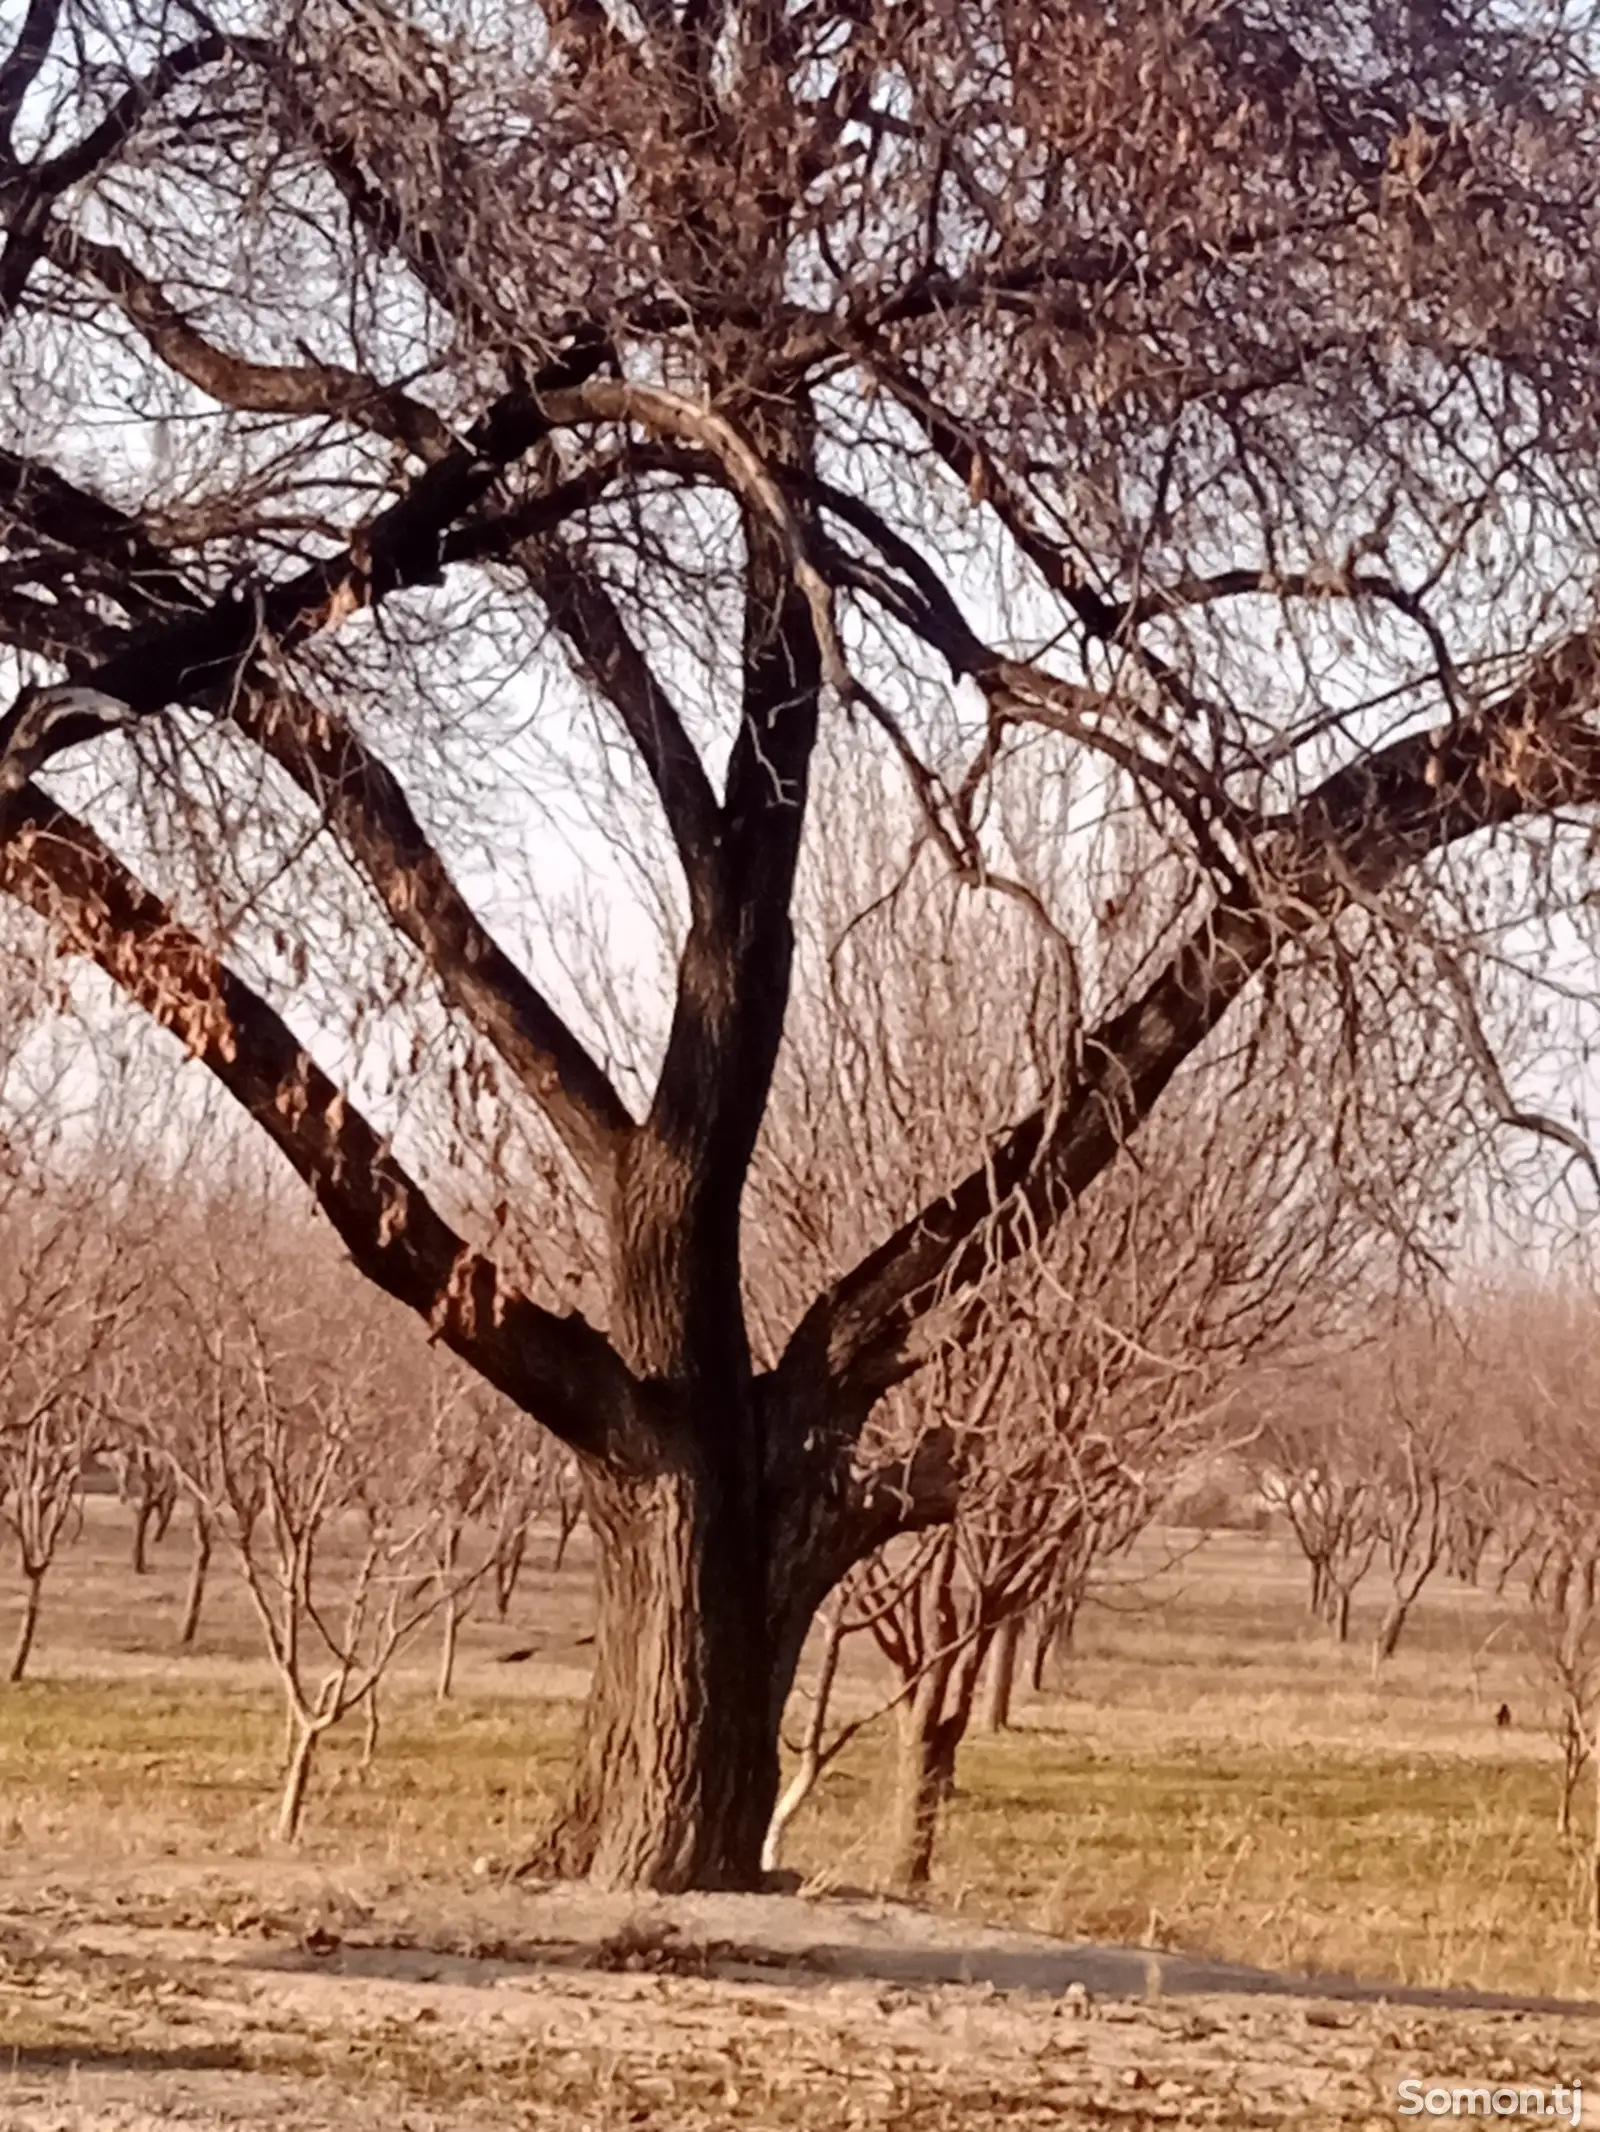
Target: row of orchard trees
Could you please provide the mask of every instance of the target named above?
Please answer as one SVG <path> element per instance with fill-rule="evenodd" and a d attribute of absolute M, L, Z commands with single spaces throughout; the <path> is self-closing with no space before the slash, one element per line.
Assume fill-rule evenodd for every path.
<path fill-rule="evenodd" d="M 243 1590 L 285 1701 L 285 1752 L 278 1832 L 298 1833 L 318 1747 L 334 1727 L 360 1712 L 370 1752 L 377 1735 L 380 1688 L 395 1662 L 430 1627 L 439 1635 L 438 1691 L 449 1693 L 460 1621 L 483 1594 L 508 1608 L 535 1521 L 553 1510 L 559 1533 L 571 1530 L 571 1474 L 510 1407 L 351 1274 L 309 1215 L 253 1180 L 196 1207 L 152 1170 L 118 1170 L 101 1120 L 93 1137 L 69 1146 L 55 1129 L 32 1141 L 20 1126 L 7 1137 L 0 1181 L 0 1305 L 8 1333 L 0 1355 L 0 1529 L 11 1549 L 19 1602 L 7 1677 L 20 1682 L 31 1658 L 51 1576 L 81 1526 L 86 1490 L 110 1473 L 130 1502 L 133 1573 L 183 1506 L 193 1553 L 175 1642 L 192 1643 L 218 1557 Z"/>
<path fill-rule="evenodd" d="M 1316 1354 L 1258 1376 L 1240 1399 L 1250 1423 L 1248 1460 L 1261 1502 L 1280 1512 L 1307 1565 L 1309 1611 L 1346 1640 L 1355 1597 L 1370 1585 L 1380 1594 L 1371 1647 L 1374 1676 L 1396 1653 L 1418 1600 L 1438 1576 L 1482 1587 L 1503 1603 L 1485 1639 L 1505 1639 L 1520 1656 L 1561 1747 L 1558 1829 L 1572 1832 L 1579 1785 L 1589 1771 L 1596 1787 L 1590 1822 L 1590 1908 L 1600 1929 L 1600 1317 L 1592 1275 L 1480 1286 L 1456 1297 L 1449 1314 L 1412 1315 L 1348 1352 Z"/>
<path fill-rule="evenodd" d="M 15 1090 L 0 1224 L 11 1340 L 0 1398 L 0 1512 L 15 1544 L 26 1598 L 13 1671 L 24 1668 L 48 1572 L 76 1517 L 89 1461 L 110 1465 L 130 1501 L 134 1569 L 181 1505 L 194 1556 L 179 1640 L 193 1637 L 214 1556 L 240 1579 L 286 1698 L 282 1832 L 297 1830 L 318 1746 L 340 1722 L 359 1716 L 372 1748 L 384 1675 L 424 1631 L 437 1632 L 441 1686 L 448 1686 L 459 1620 L 483 1592 L 508 1601 L 534 1519 L 548 1511 L 565 1532 L 574 1504 L 572 1464 L 514 1408 L 351 1273 L 326 1231 L 197 1118 L 193 1158 L 127 1167 L 128 1114 L 149 1104 L 144 1059 L 105 1079 L 74 1136 L 28 1086 Z M 888 1666 L 899 1751 L 892 1834 L 893 1876 L 906 1887 L 924 1882 L 962 1740 L 975 1722 L 1003 1723 L 1024 1623 L 1038 1624 L 1034 1666 L 1068 1627 L 1090 1583 L 1195 1472 L 1258 1434 L 1247 1391 L 1309 1348 L 1342 1343 L 1414 1275 L 1411 1258 L 1452 1175 L 1448 1145 L 1374 1131 L 1368 1159 L 1337 1145 L 1353 1117 L 1381 1124 L 1385 1100 L 1353 1059 L 1332 1053 L 1319 1109 L 1300 1112 L 1292 1067 L 1305 1033 L 1286 1022 L 1176 1092 L 1149 1135 L 1149 1160 L 1117 1172 L 1051 1239 L 990 1282 L 982 1315 L 958 1314 L 919 1377 L 883 1402 L 863 1443 L 858 1556 L 824 1611 L 817 1674 L 794 1703 L 795 1773 L 767 1828 L 766 1865 L 779 1864 L 786 1823 L 871 1712 L 838 1713 L 832 1690 L 849 1640 L 869 1641 Z M 867 924 L 829 972 L 834 1012 L 822 1036 L 798 1040 L 755 1176 L 764 1229 L 750 1284 L 763 1318 L 781 1327 L 796 1270 L 892 1217 L 951 1138 L 1017 1099 L 1061 1009 L 1051 987 L 1014 988 L 1004 961 L 1017 929 L 935 890 L 915 917 L 923 947 L 913 980 Z M 849 1072 L 871 1053 L 914 1056 L 937 1104 L 903 1113 Z M 547 1278 L 581 1294 L 594 1275 L 579 1220 L 551 1223 Z M 992 981 L 967 984 L 957 935 L 977 925 L 992 938 Z M 846 1106 L 857 1184 L 847 1198 L 824 1190 Z M 189 1172 L 209 1163 L 214 1183 L 197 1201 Z M 41 1024 L 65 1043 L 82 1026 Z"/>
<path fill-rule="evenodd" d="M 1305 1561 L 1309 1614 L 1348 1642 L 1357 1595 L 1379 1594 L 1370 1647 L 1374 1673 L 1395 1655 L 1423 1591 L 1441 1574 L 1527 1600 L 1535 1645 L 1547 1640 L 1540 1610 L 1578 1604 L 1586 1585 L 1584 1565 L 1600 1546 L 1600 1376 L 1592 1357 L 1600 1316 L 1591 1279 L 1553 1276 L 1545 1281 L 1479 1285 L 1378 1329 L 1337 1351 L 1312 1351 L 1255 1373 L 1240 1395 L 1241 1447 L 1260 1505 L 1279 1516 Z"/>

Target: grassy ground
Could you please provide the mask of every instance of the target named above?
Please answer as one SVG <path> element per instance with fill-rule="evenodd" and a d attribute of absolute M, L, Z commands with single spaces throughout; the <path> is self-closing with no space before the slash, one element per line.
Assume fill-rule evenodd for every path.
<path fill-rule="evenodd" d="M 763 1943 L 755 1975 L 741 1967 L 745 1918 L 690 1921 L 684 1959 L 618 1959 L 604 1917 L 559 1961 L 538 1902 L 494 1870 L 527 1855 L 558 1796 L 584 1682 L 589 1583 L 581 1546 L 558 1576 L 542 1551 L 506 1620 L 468 1623 L 452 1699 L 432 1695 L 433 1651 L 417 1650 L 388 1693 L 377 1761 L 363 1770 L 359 1732 L 333 1739 L 316 1777 L 304 1840 L 291 1856 L 271 1838 L 283 1714 L 249 1614 L 221 1565 L 197 1648 L 173 1648 L 186 1564 L 174 1533 L 138 1580 L 126 1568 L 126 1516 L 100 1503 L 49 1588 L 33 1679 L 0 1693 L 0 2122 L 8 2132 L 148 2132 L 175 2119 L 214 2132 L 471 2132 L 657 2126 L 664 2132 L 1077 2126 L 1388 2127 L 1402 2077 L 1557 2079 L 1581 2074 L 1596 2028 L 1556 2017 L 1136 1995 L 1083 2025 L 1041 1984 L 895 1984 L 878 1946 L 979 1948 L 1002 1925 L 1283 1969 L 1545 1996 L 1600 1997 L 1600 1965 L 1579 1917 L 1580 1862 L 1555 1837 L 1555 1753 L 1514 1625 L 1490 1596 L 1443 1587 L 1426 1601 L 1400 1658 L 1375 1682 L 1363 1646 L 1341 1651 L 1306 1626 L 1297 1564 L 1275 1539 L 1230 1535 L 1196 1553 L 1163 1542 L 1085 1619 L 1076 1654 L 1045 1696 L 1020 1695 L 1015 1730 L 964 1749 L 926 1919 L 874 1904 L 893 1743 L 885 1724 L 861 1736 L 791 1831 L 790 1862 L 838 1898 L 751 1927 L 857 1940 L 862 1956 L 827 1983 Z M 841 1689 L 846 1712 L 880 1700 L 886 1684 L 866 1653 L 853 1653 Z"/>
<path fill-rule="evenodd" d="M 1492 1598 L 1442 1587 L 1421 1610 L 1409 1646 L 1375 1685 L 1362 1647 L 1342 1651 L 1304 1625 L 1294 1559 L 1274 1540 L 1229 1535 L 1170 1569 L 1152 1557 L 1125 1591 L 1086 1617 L 1077 1654 L 1050 1695 L 1020 1698 L 1015 1732 L 968 1743 L 939 1847 L 933 1899 L 991 1920 L 1299 1970 L 1345 1970 L 1399 1981 L 1581 1996 L 1600 1989 L 1600 1967 L 1580 1919 L 1582 1863 L 1554 1834 L 1556 1771 L 1537 1686 Z M 120 1857 L 267 1854 L 281 1714 L 238 1599 L 221 1583 L 197 1653 L 176 1658 L 166 1646 L 183 1568 L 173 1540 L 144 1581 L 126 1575 L 112 1506 L 101 1506 L 50 1593 L 35 1680 L 0 1694 L 0 1838 L 14 1853 L 92 1845 Z M 428 1691 L 426 1652 L 390 1695 L 375 1768 L 358 1769 L 359 1738 L 335 1738 L 317 1780 L 304 1847 L 312 1858 L 452 1871 L 523 1855 L 548 1816 L 565 1762 L 581 1680 L 585 1569 L 580 1557 L 559 1577 L 535 1576 L 507 1622 L 471 1625 L 454 1698 L 438 1705 Z M 793 1830 L 791 1862 L 824 1883 L 872 1887 L 881 1873 L 881 1813 L 892 1747 L 886 1725 L 864 1735 Z M 539 1656 L 512 1669 L 495 1661 L 508 1647 L 534 1642 Z M 846 1697 L 878 1693 L 869 1665 L 860 1661 Z M 1508 1731 L 1490 1721 L 1503 1697 L 1517 1720 Z"/>

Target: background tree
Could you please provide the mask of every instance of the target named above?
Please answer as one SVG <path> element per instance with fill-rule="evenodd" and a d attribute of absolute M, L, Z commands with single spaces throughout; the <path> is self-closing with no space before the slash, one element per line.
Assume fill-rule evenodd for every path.
<path fill-rule="evenodd" d="M 204 1381 L 194 1451 L 179 1471 L 241 1578 L 286 1702 L 285 1766 L 276 1829 L 285 1842 L 298 1837 L 318 1749 L 329 1734 L 357 1710 L 368 1715 L 368 1755 L 376 1738 L 378 1694 L 393 1662 L 434 1622 L 460 1615 L 473 1588 L 487 1575 L 504 1533 L 480 1522 L 489 1493 L 478 1484 L 492 1430 L 462 1425 L 479 1391 L 468 1382 L 428 1386 L 429 1353 L 395 1349 L 391 1315 L 368 1304 L 364 1319 L 352 1322 L 336 1269 L 323 1265 L 321 1282 L 304 1281 L 307 1240 L 281 1218 L 265 1249 L 259 1230 L 209 1237 L 208 1257 L 172 1276 Z"/>
<path fill-rule="evenodd" d="M 37 1634 L 46 1577 L 81 1515 L 82 1490 L 89 1467 L 112 1444 L 128 1331 L 141 1302 L 149 1271 L 142 1228 L 119 1201 L 128 1187 L 107 1176 L 110 1152 L 93 1144 L 64 1150 L 52 1133 L 39 1145 L 23 1149 L 13 1140 L 0 1158 L 0 1320 L 7 1332 L 0 1354 L 0 1523 L 13 1545 L 24 1594 L 7 1676 L 13 1684 L 24 1678 Z"/>
<path fill-rule="evenodd" d="M 1378 1486 L 1364 1414 L 1354 1422 L 1347 1404 L 1349 1375 L 1319 1355 L 1294 1370 L 1274 1374 L 1269 1389 L 1259 1392 L 1267 1413 L 1259 1434 L 1258 1488 L 1265 1502 L 1280 1512 L 1309 1570 L 1308 1608 L 1313 1619 L 1331 1626 L 1341 1644 L 1349 1640 L 1353 1597 L 1371 1567 L 1379 1543 Z"/>
<path fill-rule="evenodd" d="M 814 1608 L 854 1560 L 950 1512 L 934 1460 L 892 1491 L 857 1458 L 870 1416 L 1125 1154 L 1184 1062 L 1224 1058 L 1238 1002 L 1278 1013 L 1314 956 L 1340 975 L 1354 1042 L 1456 1043 L 1493 1117 L 1572 1137 L 1519 1093 L 1526 1057 L 1487 1041 L 1482 962 L 1518 1008 L 1555 962 L 1587 963 L 1587 820 L 1599 791 L 1592 594 L 1567 559 L 1593 552 L 1595 115 L 1585 9 L 1388 6 L 865 0 L 843 12 L 749 0 L 569 1 L 410 13 L 396 0 L 37 2 L 0 60 L 0 631 L 20 690 L 0 727 L 0 885 L 206 1065 L 306 1181 L 358 1267 L 580 1459 L 599 1572 L 594 1680 L 556 1863 L 655 1886 L 752 1881 L 776 1792 L 778 1719 Z M 1040 891 L 1005 869 L 1004 811 L 1032 807 L 1071 893 L 1042 912 L 1060 1000 L 1047 1045 L 975 1143 L 942 1145 L 935 1188 L 819 1274 L 778 1338 L 750 1284 L 753 1168 L 785 1039 L 808 1015 L 826 942 L 796 942 L 797 883 L 841 828 L 844 791 L 864 796 L 875 908 L 919 865 L 1032 913 Z M 573 913 L 604 868 L 608 985 L 575 997 Z M 584 1251 L 575 1288 L 538 1242 L 548 1223 Z M 672 982 L 650 986 L 640 920 L 668 943 Z M 1017 944 L 1020 989 L 1048 950 Z M 642 1000 L 645 1047 L 618 1034 Z"/>
<path fill-rule="evenodd" d="M 1390 1589 L 1372 1646 L 1374 1671 L 1394 1656 L 1418 1598 L 1447 1557 L 1453 1530 L 1458 1529 L 1458 1506 L 1468 1487 L 1472 1454 L 1467 1410 L 1476 1373 L 1461 1333 L 1447 1322 L 1414 1322 L 1398 1327 L 1385 1357 L 1383 1393 L 1372 1405 L 1370 1426 L 1379 1485 L 1375 1518 L 1379 1542 L 1377 1555 Z"/>

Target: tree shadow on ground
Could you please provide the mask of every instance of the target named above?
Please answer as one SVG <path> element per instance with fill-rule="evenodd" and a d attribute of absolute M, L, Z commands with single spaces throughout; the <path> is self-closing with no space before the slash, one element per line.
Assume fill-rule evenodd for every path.
<path fill-rule="evenodd" d="M 1516 2013 L 1557 2017 L 1600 2017 L 1600 2002 L 1368 1981 L 1344 1975 L 1299 1975 L 1139 1948 L 1068 1943 L 1040 1948 L 870 1946 L 826 1942 L 781 1947 L 697 1938 L 690 1932 L 658 1931 L 593 1940 L 519 1937 L 466 1948 L 457 1944 L 389 1946 L 378 1939 L 349 1941 L 318 1955 L 299 1947 L 265 1946 L 234 1957 L 236 1967 L 403 1982 L 489 1986 L 499 1978 L 550 1973 L 652 1974 L 801 1988 L 849 1980 L 910 1988 L 963 1985 L 1059 1997 L 1077 1986 L 1097 1998 L 1133 2000 L 1236 1995 L 1421 2009 Z"/>
<path fill-rule="evenodd" d="M 0 2043 L 0 2078 L 26 2074 L 75 2072 L 117 2074 L 148 2074 L 251 2070 L 251 2062 L 237 2046 L 197 2044 L 169 2048 L 103 2044 L 88 2038 L 79 2041 L 10 2046 Z"/>

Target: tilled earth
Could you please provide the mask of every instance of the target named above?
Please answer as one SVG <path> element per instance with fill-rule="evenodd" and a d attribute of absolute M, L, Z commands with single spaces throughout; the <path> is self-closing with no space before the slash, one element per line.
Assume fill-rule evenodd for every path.
<path fill-rule="evenodd" d="M 0 2132 L 138 2132 L 178 2125 L 204 2132 L 502 2132 L 661 2126 L 677 2132 L 845 2128 L 1152 2127 L 1396 2127 L 1399 2082 L 1555 2087 L 1594 2071 L 1592 2111 L 1600 2107 L 1600 2008 L 1482 2002 L 1283 1978 L 1128 1950 L 1081 1948 L 866 1897 L 626 1898 L 474 1880 L 414 1884 L 252 1864 L 226 1876 L 168 1863 L 159 1873 L 10 1875 L 0 1890 Z"/>

